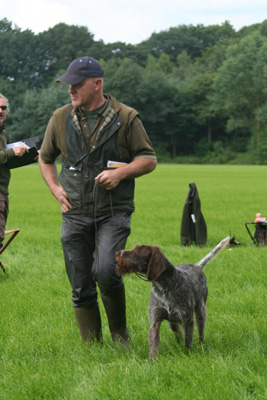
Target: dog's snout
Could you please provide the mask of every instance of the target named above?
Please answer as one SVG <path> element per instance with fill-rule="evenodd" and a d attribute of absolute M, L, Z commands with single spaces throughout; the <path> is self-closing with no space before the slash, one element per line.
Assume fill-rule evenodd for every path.
<path fill-rule="evenodd" d="M 115 258 L 122 257 L 123 256 L 124 250 L 118 250 L 115 255 L 117 257 Z"/>

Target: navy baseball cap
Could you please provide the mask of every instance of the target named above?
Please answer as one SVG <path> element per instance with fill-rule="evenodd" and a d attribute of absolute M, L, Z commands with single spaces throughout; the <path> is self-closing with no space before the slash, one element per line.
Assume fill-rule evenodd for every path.
<path fill-rule="evenodd" d="M 105 72 L 97 60 L 91 57 L 85 56 L 86 57 L 81 57 L 74 60 L 71 63 L 64 74 L 55 81 L 62 82 L 68 84 L 74 84 L 78 83 L 87 77 L 103 77 Z"/>

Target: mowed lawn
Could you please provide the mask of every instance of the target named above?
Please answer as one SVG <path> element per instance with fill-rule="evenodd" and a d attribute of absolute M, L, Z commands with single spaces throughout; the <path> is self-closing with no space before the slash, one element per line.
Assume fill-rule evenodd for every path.
<path fill-rule="evenodd" d="M 183 343 L 176 342 L 165 321 L 162 325 L 159 358 L 152 365 L 148 360 L 148 306 L 151 284 L 133 275 L 124 278 L 127 296 L 127 312 L 128 326 L 134 346 L 128 351 L 111 341 L 104 309 L 100 300 L 103 325 L 104 344 L 89 346 L 82 344 L 72 308 L 70 287 L 65 272 L 60 241 L 61 217 L 59 206 L 42 179 L 37 164 L 12 171 L 12 178 L 10 186 L 10 212 L 6 229 L 20 228 L 19 234 L 0 257 L 6 269 L 6 275 L 0 269 L 0 400 L 142 400 L 151 399 L 175 400 L 179 399 L 204 400 L 267 399 L 267 315 L 266 311 L 267 297 L 266 281 L 267 265 L 267 247 L 253 245 L 245 226 L 246 221 L 254 221 L 256 212 L 267 218 L 267 166 L 195 165 L 160 164 L 153 173 L 136 179 L 136 210 L 132 217 L 132 232 L 126 246 L 130 249 L 136 244 L 157 245 L 173 263 L 196 263 L 213 248 L 220 240 L 230 234 L 239 242 L 239 246 L 225 249 L 205 268 L 209 289 L 207 307 L 208 317 L 205 332 L 205 343 L 199 347 L 195 331 L 193 350 L 189 352 L 185 350 Z M 181 218 L 189 186 L 192 182 L 196 183 L 201 201 L 201 208 L 208 228 L 208 240 L 205 246 L 181 246 L 180 238 Z M 250 229 L 254 234 L 254 226 L 250 224 Z"/>

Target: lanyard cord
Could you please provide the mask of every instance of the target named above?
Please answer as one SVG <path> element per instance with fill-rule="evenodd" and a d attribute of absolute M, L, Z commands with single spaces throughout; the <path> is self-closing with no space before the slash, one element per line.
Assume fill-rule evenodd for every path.
<path fill-rule="evenodd" d="M 99 185 L 99 179 L 101 178 L 99 178 L 95 181 L 93 191 L 93 213 L 94 217 L 95 233 L 95 245 L 96 261 L 98 257 L 98 243 L 97 234 L 98 230 L 97 225 L 97 213 L 96 209 L 97 201 L 97 197 Z M 115 233 L 117 244 L 118 245 L 119 245 L 119 241 L 116 223 L 115 222 L 113 206 L 112 201 L 112 194 L 110 190 L 109 193 L 110 207 L 111 211 L 112 221 Z"/>
<path fill-rule="evenodd" d="M 97 254 L 97 243 L 98 245 L 97 238 L 97 230 L 96 213 L 97 195 L 98 188 L 99 184 L 99 179 L 101 178 L 99 178 L 95 181 L 93 191 L 93 214 L 94 218 L 95 232 L 95 244 L 96 256 Z"/>

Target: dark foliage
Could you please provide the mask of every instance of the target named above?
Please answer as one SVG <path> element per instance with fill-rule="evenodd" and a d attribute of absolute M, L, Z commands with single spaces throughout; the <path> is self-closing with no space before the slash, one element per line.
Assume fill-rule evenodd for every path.
<path fill-rule="evenodd" d="M 267 128 L 267 75 L 265 71 L 267 48 L 267 20 L 249 27 L 243 27 L 237 33 L 227 21 L 223 25 L 202 26 L 182 25 L 157 33 L 153 33 L 149 39 L 136 45 L 119 42 L 106 44 L 102 41 L 95 41 L 87 27 L 70 25 L 59 23 L 52 28 L 36 35 L 29 30 L 23 31 L 4 18 L 0 22 L 0 44 L 1 48 L 0 69 L 0 92 L 10 99 L 11 111 L 6 122 L 9 132 L 18 139 L 28 136 L 43 136 L 48 121 L 54 109 L 68 102 L 67 86 L 55 84 L 55 80 L 66 68 L 73 59 L 83 55 L 90 55 L 100 60 L 105 70 L 104 89 L 120 100 L 137 109 L 156 149 L 160 160 L 168 158 L 180 162 L 186 161 L 192 155 L 197 162 L 242 162 L 242 154 L 246 155 L 243 160 L 255 162 L 256 157 L 261 163 L 265 163 L 265 139 Z M 243 62 L 241 55 L 245 52 L 250 63 Z M 241 90 L 239 82 L 245 87 L 247 82 L 248 90 Z M 255 51 L 250 54 L 250 48 Z"/>

